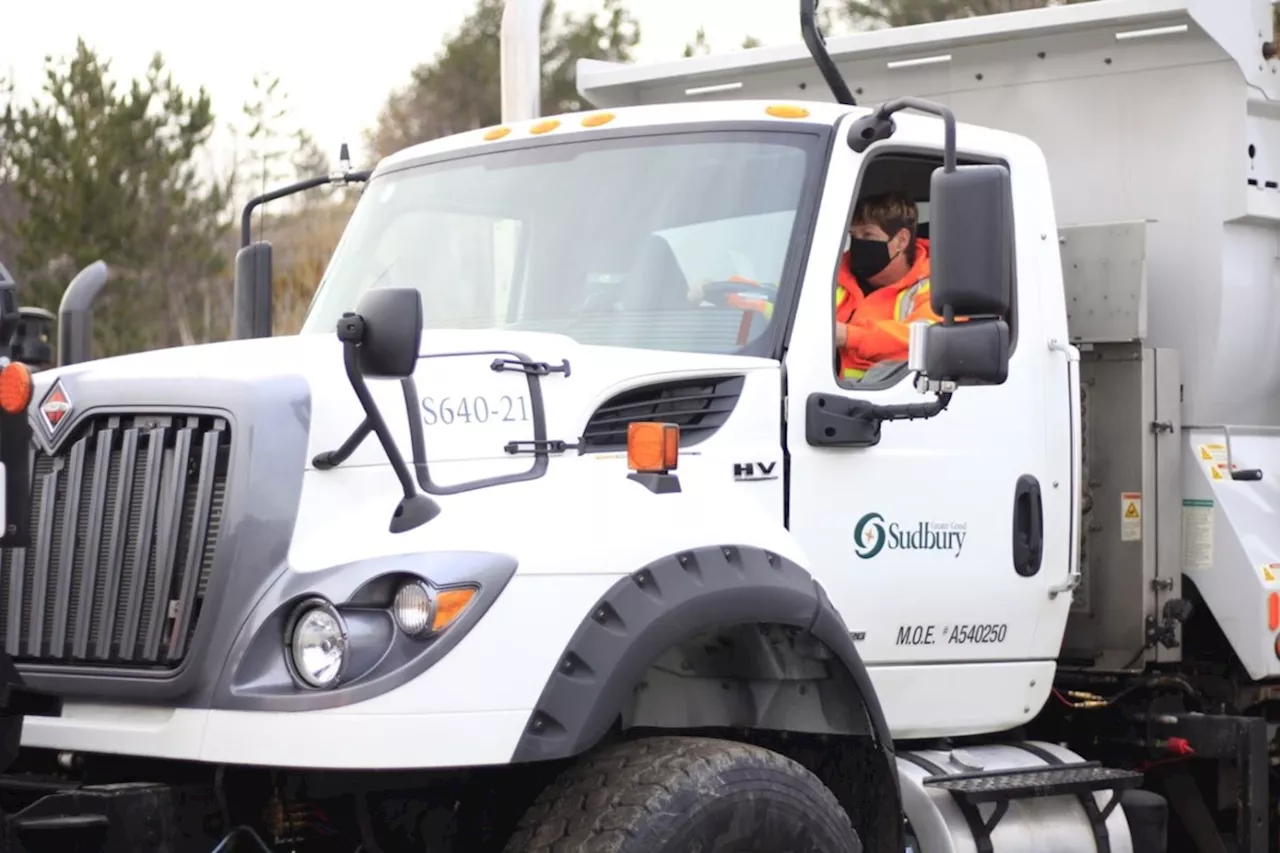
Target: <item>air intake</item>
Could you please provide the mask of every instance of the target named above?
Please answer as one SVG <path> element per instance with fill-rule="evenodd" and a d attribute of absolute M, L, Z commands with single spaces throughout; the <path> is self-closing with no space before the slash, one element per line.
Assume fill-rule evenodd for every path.
<path fill-rule="evenodd" d="M 744 381 L 742 375 L 733 375 L 664 382 L 627 390 L 606 401 L 589 419 L 582 440 L 583 453 L 625 449 L 628 426 L 631 422 L 654 421 L 674 424 L 680 427 L 681 446 L 691 446 L 705 439 L 724 424 L 736 406 Z"/>

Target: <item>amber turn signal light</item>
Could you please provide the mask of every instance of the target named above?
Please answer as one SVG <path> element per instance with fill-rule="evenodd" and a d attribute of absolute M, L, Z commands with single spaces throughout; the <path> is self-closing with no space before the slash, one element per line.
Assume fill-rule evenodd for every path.
<path fill-rule="evenodd" d="M 677 468 L 679 445 L 679 429 L 677 425 L 658 422 L 634 422 L 628 425 L 627 448 L 628 468 L 638 473 L 666 473 Z"/>
<path fill-rule="evenodd" d="M 457 620 L 465 610 L 475 596 L 477 591 L 473 586 L 441 590 L 436 596 L 435 609 L 432 625 L 432 631 L 440 631 L 447 627 Z"/>
<path fill-rule="evenodd" d="M 31 402 L 33 391 L 32 377 L 29 368 L 20 362 L 11 362 L 0 371 L 0 410 L 9 415 L 15 415 L 24 412 Z"/>

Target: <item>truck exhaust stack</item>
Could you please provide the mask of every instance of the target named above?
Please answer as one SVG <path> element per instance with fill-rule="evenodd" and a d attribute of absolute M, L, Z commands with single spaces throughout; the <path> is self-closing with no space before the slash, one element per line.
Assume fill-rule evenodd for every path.
<path fill-rule="evenodd" d="M 541 110 L 541 21 L 545 0 L 507 0 L 504 8 L 501 33 L 501 100 L 502 122 L 507 123 L 539 118 Z"/>

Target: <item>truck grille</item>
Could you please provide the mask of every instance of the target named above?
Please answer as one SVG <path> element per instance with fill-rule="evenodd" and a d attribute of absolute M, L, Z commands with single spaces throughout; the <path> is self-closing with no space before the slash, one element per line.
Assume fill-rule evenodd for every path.
<path fill-rule="evenodd" d="M 194 633 L 206 591 L 223 512 L 231 431 L 226 420 L 215 416 L 115 414 L 89 418 L 53 456 L 34 450 L 30 548 L 0 550 L 0 633 L 8 653 L 20 663 L 145 668 L 162 673 L 181 663 Z"/>

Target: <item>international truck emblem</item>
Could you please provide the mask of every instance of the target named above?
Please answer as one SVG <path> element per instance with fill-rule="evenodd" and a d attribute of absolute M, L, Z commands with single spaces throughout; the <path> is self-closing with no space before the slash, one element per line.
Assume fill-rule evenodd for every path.
<path fill-rule="evenodd" d="M 54 433 L 62 422 L 70 413 L 72 406 L 70 398 L 59 380 L 54 385 L 40 406 L 40 412 L 50 433 Z"/>

